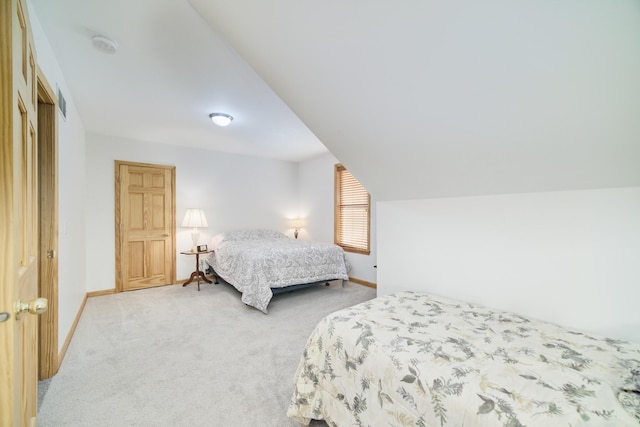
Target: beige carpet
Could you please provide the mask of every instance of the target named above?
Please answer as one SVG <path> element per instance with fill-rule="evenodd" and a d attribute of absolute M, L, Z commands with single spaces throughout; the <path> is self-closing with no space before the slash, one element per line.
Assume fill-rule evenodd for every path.
<path fill-rule="evenodd" d="M 271 302 L 268 316 L 243 304 L 237 291 L 227 284 L 201 286 L 199 293 L 195 286 L 169 286 L 92 298 L 88 301 L 59 373 L 53 378 L 39 384 L 38 426 L 209 426 L 239 427 L 246 426 L 299 426 L 284 415 L 291 395 L 293 377 L 306 340 L 316 323 L 324 316 L 336 310 L 374 298 L 376 290 L 351 283 L 342 288 L 338 280 L 327 287 L 322 285 L 276 296 Z M 320 422 L 312 422 L 313 426 L 327 426 Z"/>

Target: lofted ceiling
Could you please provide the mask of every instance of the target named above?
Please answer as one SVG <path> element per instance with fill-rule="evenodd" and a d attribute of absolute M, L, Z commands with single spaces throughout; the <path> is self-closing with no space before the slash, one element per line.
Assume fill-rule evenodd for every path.
<path fill-rule="evenodd" d="M 640 186 L 640 3 L 636 0 L 406 0 L 393 2 L 386 0 L 147 0 L 98 2 L 94 0 L 32 0 L 66 77 L 88 130 L 145 140 L 178 143 L 299 161 L 322 151 L 324 145 L 359 179 L 378 201 L 528 192 Z M 118 54 L 107 56 L 92 49 L 89 38 L 102 31 L 120 43 Z M 218 109 L 237 117 L 229 128 L 213 128 L 206 114 Z"/>
<path fill-rule="evenodd" d="M 58 61 L 71 93 L 64 96 L 73 98 L 86 130 L 91 132 L 151 142 L 166 143 L 298 162 L 324 152 L 326 148 L 273 91 L 192 7 L 186 0 L 54 0 L 30 0 Z M 106 54 L 94 48 L 91 39 L 96 33 L 114 39 L 118 46 L 115 54 Z M 232 124 L 224 128 L 213 125 L 208 115 L 213 112 L 222 112 L 234 116 Z"/>
<path fill-rule="evenodd" d="M 392 200 L 633 186 L 640 185 L 640 4 L 637 0 L 405 0 L 270 0 L 189 0 L 216 29 L 378 200 Z"/>

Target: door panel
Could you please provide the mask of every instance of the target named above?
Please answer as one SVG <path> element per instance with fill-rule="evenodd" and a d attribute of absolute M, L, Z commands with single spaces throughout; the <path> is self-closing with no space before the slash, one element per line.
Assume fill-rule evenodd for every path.
<path fill-rule="evenodd" d="M 129 231 L 133 232 L 134 231 L 140 232 L 144 231 L 144 193 L 129 193 L 129 203 L 124 205 L 128 207 L 128 209 L 126 213 L 128 220 Z"/>
<path fill-rule="evenodd" d="M 35 425 L 37 401 L 37 317 L 28 313 L 16 314 L 20 302 L 28 303 L 37 297 L 38 268 L 39 260 L 38 246 L 37 149 L 37 116 L 35 52 L 27 12 L 26 3 L 22 0 L 10 0 L 0 2 L 0 189 L 0 312 L 7 313 L 10 317 L 0 325 L 0 426 L 24 426 Z"/>
<path fill-rule="evenodd" d="M 157 281 L 166 274 L 166 265 L 165 261 L 167 257 L 166 246 L 165 242 L 161 240 L 157 241 L 151 241 L 148 243 L 150 248 L 150 273 L 153 279 Z"/>
<path fill-rule="evenodd" d="M 129 256 L 128 263 L 129 274 L 129 278 L 128 278 L 130 282 L 138 282 L 144 280 L 144 242 L 140 241 L 136 242 L 129 242 L 127 252 Z"/>
<path fill-rule="evenodd" d="M 164 194 L 152 194 L 151 199 L 152 207 L 150 212 L 151 214 L 150 226 L 151 230 L 162 233 L 164 233 L 165 229 L 166 220 L 167 220 L 165 216 L 166 210 L 164 209 L 167 204 L 166 198 Z"/>
<path fill-rule="evenodd" d="M 116 197 L 117 287 L 118 291 L 138 289 L 175 283 L 175 242 L 174 238 L 175 222 L 175 167 L 122 162 L 116 162 Z"/>

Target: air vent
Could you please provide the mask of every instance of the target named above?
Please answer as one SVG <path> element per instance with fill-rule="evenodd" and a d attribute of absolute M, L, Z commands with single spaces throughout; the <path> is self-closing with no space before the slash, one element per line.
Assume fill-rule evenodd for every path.
<path fill-rule="evenodd" d="M 62 94 L 62 93 L 59 87 L 57 89 L 58 106 L 64 118 L 66 119 L 66 110 L 67 106 L 66 104 L 66 100 Z"/>

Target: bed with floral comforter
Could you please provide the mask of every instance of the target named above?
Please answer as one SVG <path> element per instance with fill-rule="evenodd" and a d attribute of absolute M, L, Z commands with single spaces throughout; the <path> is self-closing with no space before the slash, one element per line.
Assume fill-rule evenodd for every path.
<path fill-rule="evenodd" d="M 291 239 L 284 234 L 274 230 L 257 229 L 232 231 L 216 235 L 211 239 L 210 248 L 214 250 L 207 259 L 207 263 L 212 267 L 216 274 L 242 292 L 242 301 L 246 304 L 267 313 L 267 307 L 273 295 L 273 290 L 297 285 L 331 281 L 339 279 L 344 281 L 348 280 L 348 265 L 343 249 L 339 246 L 324 242 L 298 240 Z"/>
<path fill-rule="evenodd" d="M 416 292 L 401 292 L 393 295 L 381 297 L 329 315 L 319 323 L 307 342 L 294 381 L 294 391 L 287 415 L 305 425 L 312 419 L 325 419 L 330 426 L 467 426 L 617 426 L 640 426 L 640 344 L 588 335 L 510 313 Z"/>

